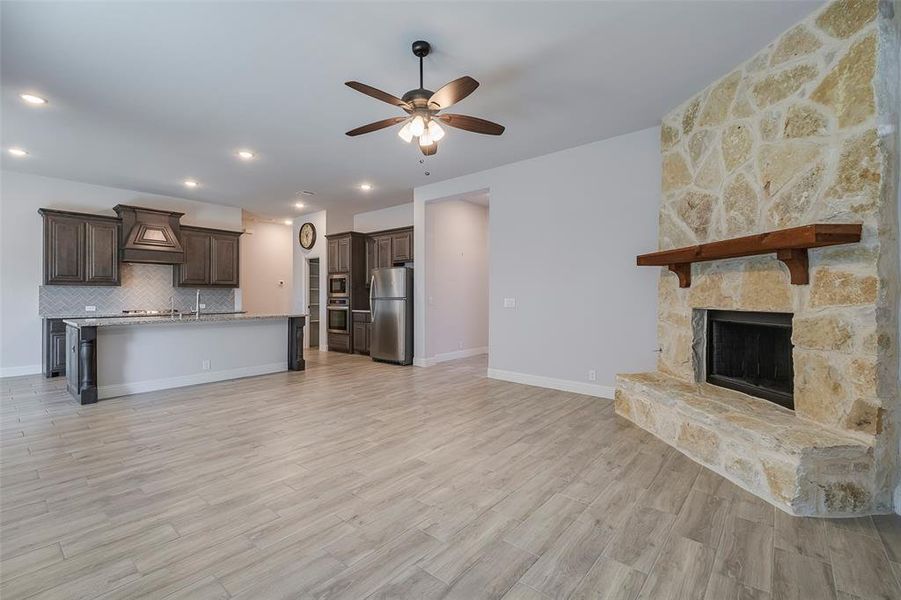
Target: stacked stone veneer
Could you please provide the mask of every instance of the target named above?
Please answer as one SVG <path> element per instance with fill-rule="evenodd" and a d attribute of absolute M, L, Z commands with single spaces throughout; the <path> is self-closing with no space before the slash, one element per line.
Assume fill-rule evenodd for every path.
<path fill-rule="evenodd" d="M 624 375 L 618 377 L 616 411 L 747 489 L 796 514 L 856 514 L 890 511 L 899 476 L 898 319 L 899 260 L 898 225 L 898 22 L 890 2 L 833 1 L 785 33 L 757 55 L 665 116 L 661 125 L 662 197 L 659 219 L 659 248 L 667 249 L 813 223 L 863 223 L 861 243 L 810 251 L 810 285 L 791 286 L 786 267 L 771 256 L 694 264 L 691 288 L 680 289 L 675 275 L 662 269 L 659 285 L 658 334 L 661 350 L 657 373 Z M 694 344 L 704 309 L 793 312 L 795 413 L 756 398 L 697 382 Z"/>

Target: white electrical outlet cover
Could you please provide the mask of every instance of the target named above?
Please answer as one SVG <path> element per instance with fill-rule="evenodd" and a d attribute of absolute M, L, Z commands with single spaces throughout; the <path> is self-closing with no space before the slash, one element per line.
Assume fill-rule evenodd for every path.
<path fill-rule="evenodd" d="M 201 309 L 206 308 L 206 304 L 204 303 L 200 303 L 199 306 Z"/>
<path fill-rule="evenodd" d="M 515 298 L 504 298 L 504 307 L 507 308 L 515 308 L 516 304 Z"/>
<path fill-rule="evenodd" d="M 85 311 L 88 312 L 95 312 L 96 310 L 96 306 L 90 305 L 86 306 L 85 307 Z"/>

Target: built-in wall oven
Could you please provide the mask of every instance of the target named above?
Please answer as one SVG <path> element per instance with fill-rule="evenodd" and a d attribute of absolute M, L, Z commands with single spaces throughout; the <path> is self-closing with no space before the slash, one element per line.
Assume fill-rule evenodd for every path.
<path fill-rule="evenodd" d="M 328 297 L 341 297 L 345 298 L 349 296 L 349 276 L 346 274 L 331 274 L 328 279 Z"/>
<path fill-rule="evenodd" d="M 327 329 L 329 333 L 349 334 L 351 326 L 351 315 L 348 298 L 329 298 L 327 306 Z"/>

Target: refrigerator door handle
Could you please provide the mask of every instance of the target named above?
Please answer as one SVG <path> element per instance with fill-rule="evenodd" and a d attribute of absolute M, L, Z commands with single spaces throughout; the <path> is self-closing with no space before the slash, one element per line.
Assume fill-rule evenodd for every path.
<path fill-rule="evenodd" d="M 370 322 L 374 321 L 374 307 L 373 303 L 374 281 L 374 275 L 371 276 L 370 287 L 369 297 L 370 305 Z"/>

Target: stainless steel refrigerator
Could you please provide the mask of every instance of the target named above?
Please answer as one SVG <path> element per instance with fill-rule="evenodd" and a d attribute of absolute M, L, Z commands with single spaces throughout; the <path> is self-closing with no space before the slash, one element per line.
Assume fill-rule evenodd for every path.
<path fill-rule="evenodd" d="M 373 360 L 391 362 L 406 365 L 412 364 L 413 352 L 413 269 L 405 267 L 374 269 L 370 289 L 371 330 L 370 345 L 370 354 Z"/>

